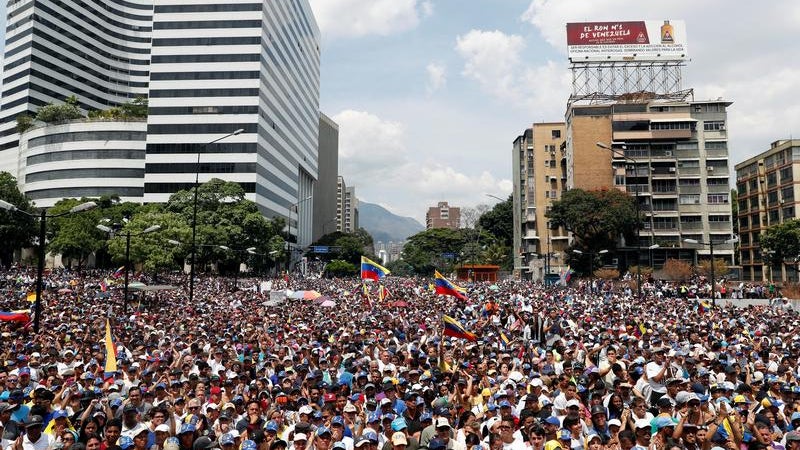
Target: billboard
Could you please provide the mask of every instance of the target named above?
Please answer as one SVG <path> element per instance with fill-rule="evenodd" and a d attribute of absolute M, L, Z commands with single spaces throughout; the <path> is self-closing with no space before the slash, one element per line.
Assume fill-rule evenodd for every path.
<path fill-rule="evenodd" d="M 596 22 L 567 23 L 568 56 L 571 62 L 678 60 L 688 59 L 685 23 L 681 20 L 649 20 L 646 21 Z"/>

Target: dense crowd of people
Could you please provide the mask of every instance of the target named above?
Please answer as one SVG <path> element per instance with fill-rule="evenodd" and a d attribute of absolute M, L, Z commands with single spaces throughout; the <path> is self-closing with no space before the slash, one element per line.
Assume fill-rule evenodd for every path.
<path fill-rule="evenodd" d="M 188 300 L 184 275 L 160 279 L 179 288 L 136 295 L 123 312 L 119 287 L 105 288 L 107 273 L 62 271 L 48 272 L 39 333 L 25 322 L 0 322 L 0 426 L 2 450 L 357 450 L 689 450 L 800 449 L 800 370 L 798 363 L 800 318 L 794 310 L 776 305 L 712 308 L 693 295 L 681 295 L 680 285 L 652 284 L 641 299 L 624 284 L 573 281 L 573 286 L 553 287 L 518 281 L 468 284 L 468 302 L 433 293 L 430 279 L 386 277 L 382 296 L 374 282 L 364 290 L 360 279 L 244 279 L 233 289 L 230 280 L 202 276 L 196 283 L 193 302 Z M 32 270 L 20 269 L 2 271 L 0 309 L 7 312 L 26 308 L 36 278 Z M 449 315 L 477 337 L 475 341 L 444 336 L 442 316 Z M 113 335 L 117 371 L 106 372 L 106 319 Z M 322 298 L 283 299 L 281 292 L 316 290 Z"/>

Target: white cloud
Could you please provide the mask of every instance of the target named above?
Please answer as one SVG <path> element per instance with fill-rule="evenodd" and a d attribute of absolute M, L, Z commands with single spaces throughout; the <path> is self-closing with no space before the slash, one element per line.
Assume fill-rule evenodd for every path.
<path fill-rule="evenodd" d="M 462 74 L 479 82 L 485 90 L 503 97 L 514 89 L 514 68 L 520 64 L 520 54 L 525 46 L 523 38 L 517 35 L 509 35 L 499 31 L 485 31 L 472 29 L 465 35 L 457 37 L 455 50 L 466 61 Z"/>
<path fill-rule="evenodd" d="M 427 78 L 426 89 L 429 96 L 438 90 L 446 84 L 446 68 L 443 64 L 432 62 L 426 66 Z"/>
<path fill-rule="evenodd" d="M 497 179 L 488 171 L 465 173 L 451 166 L 442 164 L 425 152 L 413 154 L 407 150 L 408 130 L 404 124 L 381 118 L 368 112 L 351 110 L 345 110 L 331 117 L 339 125 L 340 173 L 349 185 L 355 185 L 357 195 L 361 200 L 386 206 L 385 199 L 392 198 L 391 212 L 422 220 L 427 206 L 445 200 L 456 206 L 473 206 L 478 198 L 486 204 L 484 193 L 511 192 L 511 181 L 507 179 Z"/>
<path fill-rule="evenodd" d="M 411 0 L 311 0 L 311 5 L 316 19 L 324 38 L 353 37 L 360 37 L 370 35 L 388 35 L 413 29 L 419 24 L 421 19 L 430 16 L 433 12 L 433 7 L 429 1 Z"/>
<path fill-rule="evenodd" d="M 695 99 L 723 98 L 735 102 L 729 110 L 730 132 L 731 166 L 736 162 L 768 148 L 770 142 L 797 133 L 797 125 L 800 121 L 800 108 L 795 100 L 798 88 L 796 73 L 800 72 L 800 60 L 786 55 L 797 54 L 795 32 L 797 20 L 800 16 L 800 3 L 790 0 L 774 0 L 767 9 L 758 3 L 742 3 L 733 8 L 727 0 L 710 0 L 702 2 L 691 0 L 675 0 L 671 2 L 643 2 L 639 0 L 532 0 L 528 8 L 521 16 L 522 20 L 533 25 L 545 40 L 562 54 L 566 65 L 566 41 L 565 22 L 621 20 L 685 19 L 687 27 L 689 55 L 692 59 L 683 71 L 684 88 L 693 88 Z M 730 24 L 736 24 L 736 30 L 756 30 L 768 26 L 769 33 L 748 34 L 746 39 L 732 39 Z M 720 12 L 724 12 L 724 20 L 720 20 Z"/>

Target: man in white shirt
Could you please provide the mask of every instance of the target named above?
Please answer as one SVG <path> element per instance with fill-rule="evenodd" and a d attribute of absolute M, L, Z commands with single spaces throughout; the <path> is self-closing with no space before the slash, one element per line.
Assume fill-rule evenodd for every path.
<path fill-rule="evenodd" d="M 54 439 L 52 435 L 42 433 L 43 421 L 42 416 L 34 415 L 29 418 L 25 423 L 26 433 L 17 438 L 12 445 L 8 446 L 5 450 L 46 450 L 54 444 Z"/>
<path fill-rule="evenodd" d="M 665 378 L 669 365 L 669 361 L 665 355 L 666 347 L 653 348 L 653 360 L 645 365 L 645 370 L 651 393 L 649 400 L 650 404 L 654 405 L 657 400 L 667 393 L 665 382 Z"/>

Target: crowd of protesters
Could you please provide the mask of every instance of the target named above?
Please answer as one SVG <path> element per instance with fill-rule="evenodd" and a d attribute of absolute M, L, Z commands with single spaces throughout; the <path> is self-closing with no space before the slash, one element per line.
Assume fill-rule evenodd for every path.
<path fill-rule="evenodd" d="M 359 279 L 272 279 L 264 290 L 261 280 L 244 280 L 233 290 L 229 280 L 202 276 L 195 284 L 194 300 L 188 301 L 185 277 L 165 277 L 179 289 L 142 294 L 122 309 L 121 290 L 102 281 L 108 273 L 48 272 L 39 333 L 23 322 L 0 322 L 0 426 L 2 450 L 334 450 L 641 450 L 800 449 L 800 368 L 800 317 L 792 309 L 767 306 L 705 308 L 696 296 L 680 295 L 675 286 L 650 286 L 639 299 L 633 289 L 609 282 L 558 287 L 515 281 L 468 284 L 466 302 L 432 292 L 430 279 L 384 277 L 385 296 L 373 285 L 366 294 Z M 1 310 L 24 309 L 35 280 L 32 270 L 3 271 Z M 452 317 L 478 338 L 474 341 L 443 336 L 442 315 Z M 116 350 L 116 372 L 106 373 L 106 322 L 108 318 Z M 268 292 L 281 292 L 291 290 L 315 290 L 327 300 L 278 298 Z"/>

